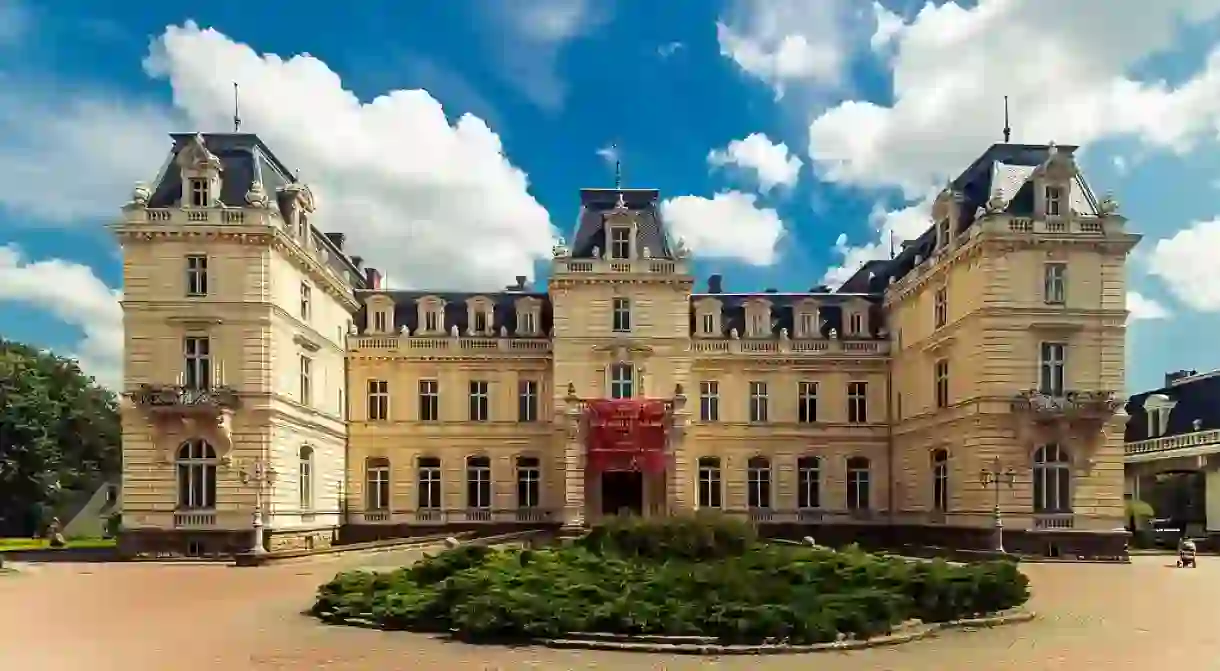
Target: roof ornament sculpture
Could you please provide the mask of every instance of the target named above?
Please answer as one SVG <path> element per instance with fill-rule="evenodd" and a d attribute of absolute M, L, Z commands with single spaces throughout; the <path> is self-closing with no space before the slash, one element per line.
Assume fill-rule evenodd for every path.
<path fill-rule="evenodd" d="M 684 238 L 679 237 L 676 242 L 674 250 L 674 257 L 678 260 L 684 260 L 689 257 L 690 251 L 684 239 Z"/>
<path fill-rule="evenodd" d="M 566 258 L 569 254 L 569 249 L 566 244 L 566 240 L 562 236 L 558 236 L 552 248 L 552 254 L 554 259 Z"/>
<path fill-rule="evenodd" d="M 630 209 L 625 201 L 625 197 L 621 190 L 618 194 L 614 209 L 616 213 L 621 213 L 626 212 Z M 618 187 L 616 178 L 616 189 Z"/>
<path fill-rule="evenodd" d="M 245 201 L 250 207 L 257 208 L 266 208 L 268 201 L 268 197 L 263 185 L 259 180 L 255 179 L 251 183 L 248 190 L 245 195 Z"/>
<path fill-rule="evenodd" d="M 135 207 L 146 207 L 151 197 L 151 191 L 147 183 L 141 181 L 136 183 L 133 189 L 129 205 Z"/>
<path fill-rule="evenodd" d="M 1112 193 L 1106 193 L 1098 204 L 1098 213 L 1103 216 L 1108 216 L 1117 213 L 1119 205 Z"/>
<path fill-rule="evenodd" d="M 992 193 L 986 204 L 986 214 L 994 214 L 1002 212 L 1006 205 L 1007 204 L 1001 189 L 997 188 Z"/>

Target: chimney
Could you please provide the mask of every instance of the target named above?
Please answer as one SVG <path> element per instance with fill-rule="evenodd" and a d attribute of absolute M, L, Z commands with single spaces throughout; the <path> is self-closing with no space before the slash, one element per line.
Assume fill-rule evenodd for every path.
<path fill-rule="evenodd" d="M 362 256 L 354 255 L 350 257 L 350 258 L 353 265 L 357 268 L 361 268 L 364 260 Z"/>
<path fill-rule="evenodd" d="M 382 289 L 382 274 L 376 269 L 371 267 L 364 269 L 365 273 L 366 283 L 369 289 L 378 290 Z"/>
<path fill-rule="evenodd" d="M 775 288 L 765 288 L 765 293 L 771 294 L 775 294 L 779 291 Z"/>
<path fill-rule="evenodd" d="M 528 277 L 524 276 L 515 276 L 515 284 L 507 285 L 504 289 L 509 292 L 523 292 L 527 287 L 526 282 Z"/>
<path fill-rule="evenodd" d="M 718 294 L 722 293 L 722 275 L 718 274 L 713 274 L 708 278 L 707 287 L 708 294 Z"/>
<path fill-rule="evenodd" d="M 337 249 L 342 252 L 345 244 L 346 236 L 344 233 L 336 232 L 329 232 L 324 234 Z"/>

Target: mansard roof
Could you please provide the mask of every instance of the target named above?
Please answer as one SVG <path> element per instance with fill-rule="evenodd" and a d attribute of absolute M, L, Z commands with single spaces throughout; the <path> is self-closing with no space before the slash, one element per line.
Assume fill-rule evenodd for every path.
<path fill-rule="evenodd" d="M 1134 442 L 1151 438 L 1184 434 L 1195 432 L 1194 421 L 1199 420 L 1201 430 L 1220 429 L 1220 370 L 1205 374 L 1179 373 L 1168 375 L 1165 386 L 1131 396 L 1126 405 L 1126 411 L 1130 417 L 1125 429 L 1124 438 L 1125 442 Z M 1145 404 L 1152 395 L 1162 395 L 1175 404 L 1169 414 L 1166 430 L 1161 436 L 1150 436 L 1148 416 Z"/>
<path fill-rule="evenodd" d="M 444 322 L 446 331 L 456 324 L 460 333 L 465 334 L 469 325 L 468 320 L 467 300 L 481 296 L 493 303 L 493 316 L 492 329 L 497 332 L 503 327 L 511 334 L 516 333 L 517 319 L 516 302 L 523 298 L 533 298 L 541 303 L 540 337 L 550 333 L 552 318 L 551 304 L 547 293 L 526 291 L 458 292 L 450 291 L 363 290 L 355 292 L 362 305 L 355 318 L 356 323 L 364 326 L 367 301 L 374 296 L 387 296 L 395 303 L 394 328 L 396 332 L 405 326 L 414 334 L 419 328 L 418 300 L 434 296 L 445 302 Z"/>
<path fill-rule="evenodd" d="M 672 258 L 672 248 L 666 228 L 659 210 L 659 189 L 601 189 L 587 188 L 581 190 L 581 207 L 571 249 L 571 257 L 576 258 L 592 258 L 595 246 L 604 251 L 606 246 L 605 225 L 606 217 L 621 204 L 637 222 L 636 245 L 636 255 L 643 258 L 643 249 L 648 248 L 651 258 Z"/>
<path fill-rule="evenodd" d="M 869 336 L 876 337 L 885 324 L 883 311 L 880 305 L 880 296 L 875 294 L 851 294 L 839 292 L 765 292 L 729 293 L 712 292 L 691 294 L 691 333 L 697 332 L 696 305 L 699 301 L 711 298 L 721 302 L 721 323 L 722 335 L 729 335 L 734 328 L 743 337 L 746 332 L 746 304 L 753 300 L 765 300 L 771 304 L 771 333 L 778 335 L 783 328 L 791 335 L 796 335 L 796 308 L 803 300 L 813 300 L 818 306 L 819 328 L 823 337 L 828 337 L 832 328 L 840 336 L 845 335 L 844 305 L 850 301 L 859 300 L 867 302 Z"/>

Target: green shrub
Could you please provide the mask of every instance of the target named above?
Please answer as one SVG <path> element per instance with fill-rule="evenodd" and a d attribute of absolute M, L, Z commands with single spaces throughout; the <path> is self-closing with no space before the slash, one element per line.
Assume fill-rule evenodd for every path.
<path fill-rule="evenodd" d="M 758 543 L 750 530 L 724 521 L 691 518 L 663 524 L 618 520 L 574 545 L 535 550 L 496 550 L 466 546 L 425 559 L 410 567 L 383 574 L 356 572 L 340 574 L 319 589 L 313 613 L 328 622 L 369 622 L 386 629 L 456 632 L 460 638 L 477 641 L 555 637 L 575 632 L 712 636 L 726 643 L 788 642 L 803 643 L 832 641 L 841 633 L 861 638 L 889 632 L 897 623 L 913 618 L 938 623 L 1021 606 L 1029 598 L 1028 581 L 1011 562 L 960 566 L 939 561 L 915 562 L 861 552 Z"/>

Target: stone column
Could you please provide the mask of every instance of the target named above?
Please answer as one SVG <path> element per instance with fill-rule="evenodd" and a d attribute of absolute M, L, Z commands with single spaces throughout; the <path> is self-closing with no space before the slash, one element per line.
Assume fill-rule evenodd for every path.
<path fill-rule="evenodd" d="M 670 462 L 671 466 L 668 479 L 668 509 L 671 515 L 684 513 L 690 510 L 685 497 L 686 485 L 690 480 L 689 471 L 690 459 L 686 446 L 686 430 L 689 419 L 689 414 L 686 408 L 687 401 L 682 385 L 677 384 L 675 390 L 668 434 L 667 447 L 671 456 Z"/>
<path fill-rule="evenodd" d="M 564 464 L 564 504 L 562 514 L 562 528 L 574 532 L 585 527 L 585 465 L 582 424 L 582 409 L 573 384 L 569 383 L 564 413 L 565 425 Z"/>

